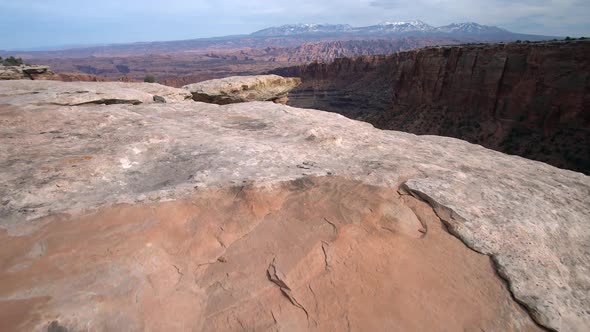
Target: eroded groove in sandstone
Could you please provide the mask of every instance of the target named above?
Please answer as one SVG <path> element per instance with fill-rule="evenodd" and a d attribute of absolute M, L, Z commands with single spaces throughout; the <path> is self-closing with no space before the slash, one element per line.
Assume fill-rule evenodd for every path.
<path fill-rule="evenodd" d="M 52 105 L 65 106 L 73 106 L 96 105 L 112 105 L 121 104 L 138 105 L 143 103 L 139 100 L 117 99 L 96 99 L 98 100 L 93 100 L 81 103 L 69 104 L 51 103 Z"/>
<path fill-rule="evenodd" d="M 306 308 L 300 303 L 297 300 L 293 294 L 291 288 L 287 285 L 283 279 L 282 274 L 278 269 L 277 271 L 276 262 L 276 258 L 273 258 L 273 260 L 269 266 L 267 270 L 267 274 L 270 281 L 277 285 L 280 289 L 281 293 L 296 307 L 301 309 L 305 314 L 309 325 L 309 314 Z"/>

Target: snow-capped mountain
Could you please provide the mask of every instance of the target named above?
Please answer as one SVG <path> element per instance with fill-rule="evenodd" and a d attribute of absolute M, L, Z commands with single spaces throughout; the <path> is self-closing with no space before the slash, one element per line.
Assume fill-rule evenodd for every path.
<path fill-rule="evenodd" d="M 310 34 L 318 34 L 341 33 L 346 33 L 352 31 L 353 29 L 350 25 L 344 24 L 313 24 L 299 24 L 285 25 L 277 27 L 273 27 L 265 29 L 253 33 L 250 35 L 257 36 L 288 36 Z"/>
<path fill-rule="evenodd" d="M 437 31 L 445 33 L 473 34 L 480 34 L 503 33 L 507 33 L 510 31 L 497 27 L 493 26 L 481 25 L 477 23 L 471 22 L 464 23 L 452 23 L 452 24 L 436 28 Z"/>
<path fill-rule="evenodd" d="M 467 41 L 508 41 L 521 39 L 536 40 L 545 40 L 549 36 L 539 36 L 518 34 L 498 27 L 483 25 L 474 22 L 458 23 L 453 23 L 445 26 L 435 27 L 419 20 L 412 21 L 387 21 L 375 25 L 360 27 L 355 27 L 345 24 L 306 24 L 286 25 L 269 28 L 252 33 L 251 36 L 260 37 L 302 37 L 310 39 L 317 38 L 368 38 L 376 37 L 380 38 L 403 37 L 422 37 L 426 38 L 435 37 L 452 38 Z"/>
<path fill-rule="evenodd" d="M 404 22 L 390 22 L 388 21 L 380 23 L 377 25 L 360 28 L 358 30 L 365 32 L 388 33 L 397 33 L 420 32 L 431 32 L 435 30 L 435 28 L 419 20 Z"/>

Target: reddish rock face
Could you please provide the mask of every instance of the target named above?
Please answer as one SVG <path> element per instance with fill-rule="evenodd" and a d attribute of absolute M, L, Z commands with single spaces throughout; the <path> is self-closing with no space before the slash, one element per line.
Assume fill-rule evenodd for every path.
<path fill-rule="evenodd" d="M 500 151 L 546 162 L 556 166 L 590 174 L 590 47 L 590 42 L 576 41 L 533 44 L 472 45 L 430 48 L 384 56 L 373 56 L 338 60 L 331 64 L 313 64 L 274 71 L 280 75 L 300 75 L 305 83 L 290 94 L 290 104 L 299 107 L 311 107 L 342 113 L 348 116 L 365 120 L 380 128 L 406 131 L 418 134 L 429 134 L 456 137 Z"/>
<path fill-rule="evenodd" d="M 395 190 L 369 186 L 343 179 L 329 177 L 304 179 L 286 183 L 270 192 L 246 186 L 204 191 L 189 199 L 163 203 L 113 206 L 78 216 L 58 215 L 46 218 L 38 231 L 25 236 L 11 236 L 0 229 L 0 315 L 3 331 L 75 331 L 82 330 L 115 331 L 284 331 L 334 331 L 357 330 L 386 331 L 427 331 L 443 329 L 450 331 L 542 331 L 513 299 L 501 280 L 496 276 L 489 258 L 472 251 L 451 235 L 428 205 L 409 196 L 400 196 Z"/>

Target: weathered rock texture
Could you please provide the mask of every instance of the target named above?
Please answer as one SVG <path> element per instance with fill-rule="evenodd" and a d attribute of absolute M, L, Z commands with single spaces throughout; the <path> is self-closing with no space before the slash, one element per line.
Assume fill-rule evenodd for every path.
<path fill-rule="evenodd" d="M 194 100 L 203 102 L 219 104 L 221 105 L 235 103 L 254 101 L 271 101 L 285 104 L 288 99 L 288 93 L 300 84 L 301 80 L 297 78 L 286 78 L 275 75 L 259 75 L 257 76 L 236 76 L 212 80 L 186 85 L 183 88 L 191 92 Z"/>
<path fill-rule="evenodd" d="M 16 105 L 42 104 L 53 105 L 73 106 L 89 104 L 131 104 L 154 103 L 154 96 L 160 96 L 168 102 L 176 102 L 191 99 L 192 95 L 186 90 L 169 87 L 154 83 L 95 82 L 72 82 L 56 83 L 49 81 L 28 81 L 20 80 L 0 85 L 0 95 L 4 102 Z"/>
<path fill-rule="evenodd" d="M 52 324 L 73 330 L 160 331 L 295 330 L 395 330 L 414 331 L 437 330 L 507 330 L 540 331 L 524 310 L 515 303 L 485 256 L 476 254 L 446 232 L 443 225 L 428 205 L 398 195 L 395 190 L 364 185 L 359 182 L 330 177 L 299 180 L 278 185 L 274 190 L 262 190 L 247 186 L 201 191 L 188 198 L 173 202 L 114 206 L 76 217 L 52 217 L 41 229 L 26 236 L 10 236 L 0 232 L 0 296 L 10 298 L 0 303 L 4 326 L 13 330 L 36 330 Z"/>
<path fill-rule="evenodd" d="M 590 325 L 589 307 L 590 177 L 537 162 L 499 153 L 457 139 L 380 130 L 336 114 L 259 102 L 223 106 L 185 101 L 162 104 L 61 106 L 46 102 L 46 90 L 75 92 L 78 86 L 48 81 L 26 91 L 18 81 L 0 82 L 0 227 L 0 317 L 9 330 L 41 330 L 47 328 L 114 330 L 304 330 L 529 330 L 537 328 L 504 289 L 493 268 L 505 279 L 512 294 L 542 326 L 562 331 L 586 331 Z M 144 84 L 128 84 L 124 87 L 144 94 Z M 446 229 L 475 251 L 491 256 L 491 260 L 459 244 Z M 413 197 L 428 201 L 431 207 Z"/>
<path fill-rule="evenodd" d="M 531 44 L 472 45 L 430 48 L 384 56 L 339 59 L 331 64 L 315 64 L 273 71 L 282 76 L 302 76 L 304 83 L 291 93 L 290 105 L 322 109 L 341 113 L 354 118 L 366 120 L 380 128 L 399 130 L 420 134 L 430 134 L 457 137 L 496 150 L 546 162 L 556 166 L 590 174 L 590 47 L 590 42 L 584 41 Z"/>

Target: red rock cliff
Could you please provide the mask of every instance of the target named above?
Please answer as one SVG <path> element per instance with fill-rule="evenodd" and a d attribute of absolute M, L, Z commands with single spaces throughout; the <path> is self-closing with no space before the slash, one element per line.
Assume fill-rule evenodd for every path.
<path fill-rule="evenodd" d="M 447 47 L 435 47 L 389 55 L 339 59 L 331 64 L 318 63 L 278 70 L 277 74 L 301 76 L 305 84 L 290 94 L 290 105 L 325 109 L 368 121 L 380 128 L 406 131 L 418 134 L 430 134 L 456 137 L 500 151 L 546 162 L 557 166 L 590 174 L 590 42 L 586 41 L 483 45 L 467 45 Z"/>

